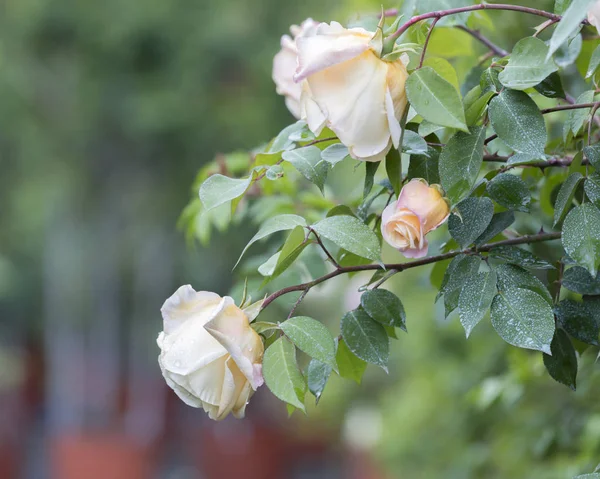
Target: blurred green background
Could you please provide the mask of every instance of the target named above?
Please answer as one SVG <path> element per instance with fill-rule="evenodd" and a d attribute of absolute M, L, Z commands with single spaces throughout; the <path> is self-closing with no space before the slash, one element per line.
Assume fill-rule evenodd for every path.
<path fill-rule="evenodd" d="M 70 477 L 49 445 L 58 437 L 122 430 L 148 444 L 166 433 L 161 463 L 149 477 L 197 477 L 181 473 L 179 454 L 173 453 L 182 416 L 207 429 L 201 413 L 175 403 L 162 385 L 154 340 L 161 327 L 159 306 L 181 283 L 225 294 L 232 287 L 232 266 L 256 227 L 243 221 L 226 232 L 214 233 L 208 248 L 188 244 L 174 225 L 193 193 L 190 189 L 197 171 L 219 153 L 256 147 L 293 121 L 270 79 L 271 60 L 290 25 L 308 18 L 345 21 L 357 13 L 377 14 L 381 3 L 366 0 L 283 2 L 272 0 L 107 0 L 98 3 L 75 0 L 5 0 L 0 7 L 0 322 L 0 468 L 5 455 L 14 462 L 2 477 Z M 443 323 L 426 270 L 395 276 L 393 286 L 406 305 L 409 333 L 393 344 L 389 376 L 370 366 L 361 386 L 332 379 L 318 407 L 287 421 L 283 404 L 272 400 L 264 389 L 249 408 L 248 421 L 260 417 L 293 435 L 310 436 L 317 423 L 335 448 L 366 452 L 378 472 L 355 477 L 426 478 L 566 478 L 593 470 L 600 461 L 600 372 L 592 350 L 583 354 L 577 393 L 550 380 L 538 355 L 506 346 L 488 326 L 479 326 L 467 342 L 457 320 Z M 302 311 L 337 322 L 344 304 L 355 302 L 351 279 L 310 294 Z M 484 29 L 494 41 L 509 50 L 516 40 L 532 32 L 536 18 L 494 11 Z M 469 40 L 451 56 L 462 81 L 472 65 L 471 50 L 483 55 L 486 50 Z M 339 466 L 301 477 L 351 477 Z M 552 11 L 551 1 L 529 0 L 514 2 Z M 246 427 L 226 421 L 227 430 Z M 581 86 L 571 85 L 573 96 Z"/>

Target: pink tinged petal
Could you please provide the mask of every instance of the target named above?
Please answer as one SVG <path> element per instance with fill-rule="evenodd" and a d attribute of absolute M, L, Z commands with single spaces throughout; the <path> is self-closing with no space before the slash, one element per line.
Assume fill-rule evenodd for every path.
<path fill-rule="evenodd" d="M 430 186 L 425 182 L 417 179 L 413 179 L 403 187 L 398 202 L 399 207 L 409 209 L 415 213 L 420 218 L 423 228 L 425 234 L 443 224 L 449 214 L 449 207 L 446 201 L 442 196 L 439 190 Z"/>
<path fill-rule="evenodd" d="M 387 229 L 387 225 L 391 216 L 395 213 L 396 209 L 396 202 L 393 202 L 384 209 L 382 213 L 381 229 L 382 235 L 385 241 L 391 244 L 392 239 Z"/>
<path fill-rule="evenodd" d="M 317 72 L 352 59 L 370 49 L 369 42 L 373 34 L 361 29 L 355 29 L 347 30 L 335 21 L 328 25 L 324 22 L 318 26 L 314 32 L 308 32 L 303 36 L 296 38 L 296 44 L 298 51 L 298 66 L 294 79 L 298 82 Z"/>
<path fill-rule="evenodd" d="M 199 317 L 207 321 L 209 320 L 213 309 L 217 307 L 221 299 L 216 293 L 201 291 L 197 292 L 189 285 L 184 285 L 179 288 L 171 297 L 166 300 L 161 309 L 163 320 L 163 326 L 165 333 L 170 334 L 187 321 L 192 318 L 196 319 Z"/>
<path fill-rule="evenodd" d="M 262 375 L 257 374 L 257 370 L 254 365 L 261 363 L 264 350 L 264 346 L 260 337 L 250 326 L 248 319 L 244 313 L 236 305 L 231 305 L 224 309 L 222 313 L 205 326 L 206 330 L 227 350 L 241 371 L 246 377 L 255 390 L 262 384 Z"/>
<path fill-rule="evenodd" d="M 314 74 L 307 79 L 313 99 L 327 118 L 327 124 L 338 136 L 342 143 L 346 145 L 353 156 L 360 159 L 384 155 L 390 148 L 390 134 L 385 104 L 387 65 L 371 51 L 367 51 L 358 57 Z"/>
<path fill-rule="evenodd" d="M 426 238 L 424 238 L 420 246 L 415 248 L 411 248 L 401 251 L 404 256 L 408 258 L 419 258 L 423 257 L 427 255 L 428 247 L 428 243 Z"/>

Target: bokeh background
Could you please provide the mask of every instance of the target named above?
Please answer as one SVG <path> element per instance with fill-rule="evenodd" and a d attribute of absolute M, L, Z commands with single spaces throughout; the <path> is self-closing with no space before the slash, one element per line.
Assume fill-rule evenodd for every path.
<path fill-rule="evenodd" d="M 357 13 L 377 14 L 381 2 L 359 0 L 283 2 L 276 0 L 106 0 L 100 3 L 77 0 L 5 0 L 0 3 L 0 451 L 0 477 L 34 479 L 357 478 L 525 478 L 562 479 L 593 470 L 600 461 L 600 375 L 594 352 L 583 353 L 577 393 L 553 382 L 545 372 L 540 355 L 508 347 L 484 324 L 467 341 L 457 320 L 443 322 L 426 270 L 398 275 L 391 284 L 405 303 L 409 332 L 393 344 L 389 376 L 370 366 L 361 386 L 332 378 L 318 407 L 288 419 L 284 406 L 263 387 L 251 402 L 246 420 L 214 423 L 176 399 L 160 377 L 155 339 L 161 327 L 160 305 L 181 283 L 226 294 L 232 286 L 231 266 L 257 227 L 241 219 L 226 232 L 213 231 L 209 244 L 201 247 L 175 228 L 179 215 L 194 193 L 191 189 L 197 170 L 220 153 L 253 148 L 293 121 L 273 86 L 269 71 L 282 34 L 305 18 L 347 20 Z M 354 303 L 359 277 L 309 293 L 302 311 L 337 323 L 344 307 Z M 507 50 L 533 27 L 537 19 L 493 11 L 486 33 Z M 467 38 L 449 55 L 463 80 L 473 59 L 471 52 L 486 52 Z M 551 1 L 530 0 L 519 3 L 551 10 Z"/>

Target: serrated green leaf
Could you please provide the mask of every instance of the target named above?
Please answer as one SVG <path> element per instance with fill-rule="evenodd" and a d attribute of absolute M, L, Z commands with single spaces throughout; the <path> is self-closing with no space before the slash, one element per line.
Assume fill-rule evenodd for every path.
<path fill-rule="evenodd" d="M 442 150 L 439 160 L 439 172 L 442 185 L 446 193 L 452 204 L 455 204 L 470 193 L 477 179 L 483 160 L 483 150 L 485 135 L 485 129 L 482 127 L 473 127 L 470 133 L 459 132 L 453 136 Z"/>
<path fill-rule="evenodd" d="M 251 184 L 252 176 L 247 178 L 239 179 L 230 178 L 220 174 L 216 174 L 209 177 L 200 187 L 199 192 L 199 196 L 205 210 L 208 211 L 220 205 L 233 200 L 243 195 Z"/>
<path fill-rule="evenodd" d="M 576 172 L 571 174 L 563 184 L 559 190 L 555 204 L 554 222 L 554 226 L 560 223 L 564 218 L 568 211 L 568 210 L 571 205 L 576 192 L 577 187 L 583 179 L 583 174 Z"/>
<path fill-rule="evenodd" d="M 584 190 L 586 194 L 589 199 L 596 207 L 600 208 L 600 172 L 595 172 L 586 179 L 584 185 Z"/>
<path fill-rule="evenodd" d="M 498 277 L 498 290 L 503 291 L 517 288 L 530 290 L 541 296 L 549 305 L 553 304 L 552 298 L 546 286 L 536 277 L 523 268 L 519 266 L 511 264 L 503 264 L 495 267 Z"/>
<path fill-rule="evenodd" d="M 599 337 L 600 331 L 600 320 L 598 317 L 586 303 L 578 302 L 568 299 L 560 302 L 555 309 L 556 316 L 559 324 L 570 335 L 581 342 L 597 346 L 600 345 Z"/>
<path fill-rule="evenodd" d="M 360 301 L 362 307 L 369 316 L 377 322 L 387 326 L 398 327 L 406 331 L 405 323 L 406 319 L 405 311 L 402 302 L 395 294 L 390 291 L 382 289 L 366 290 L 362 295 Z"/>
<path fill-rule="evenodd" d="M 276 397 L 289 404 L 305 412 L 304 398 L 307 387 L 306 381 L 297 366 L 295 348 L 294 346 L 287 338 L 281 337 L 274 342 L 265 352 L 263 360 L 263 375 L 267 386 Z"/>
<path fill-rule="evenodd" d="M 327 383 L 332 371 L 332 367 L 315 359 L 312 359 L 309 364 L 307 370 L 307 374 L 308 389 L 315 397 L 316 403 L 318 403 Z"/>
<path fill-rule="evenodd" d="M 423 66 L 430 67 L 439 75 L 454 87 L 458 92 L 460 89 L 458 78 L 456 71 L 452 65 L 449 61 L 443 58 L 439 57 L 435 57 L 429 56 L 424 61 Z"/>
<path fill-rule="evenodd" d="M 280 324 L 280 328 L 284 333 L 299 349 L 313 358 L 325 363 L 336 369 L 335 356 L 335 344 L 330 332 L 323 324 L 309 317 L 300 316 L 291 318 Z"/>
<path fill-rule="evenodd" d="M 535 37 L 528 37 L 520 40 L 514 47 L 509 60 L 503 71 L 499 75 L 499 80 L 505 87 L 517 90 L 524 90 L 534 87 L 558 69 L 552 58 L 548 58 L 548 46 L 541 40 Z"/>
<path fill-rule="evenodd" d="M 486 197 L 470 197 L 460 202 L 456 207 L 461 216 L 452 213 L 448 221 L 448 228 L 451 235 L 459 244 L 462 249 L 473 243 L 486 229 L 492 220 L 494 209 L 492 201 Z"/>
<path fill-rule="evenodd" d="M 583 151 L 585 156 L 596 169 L 600 171 L 600 145 L 596 144 L 588 147 L 584 147 Z"/>
<path fill-rule="evenodd" d="M 408 180 L 415 178 L 423 178 L 430 184 L 439 184 L 440 180 L 438 168 L 439 154 L 439 150 L 429 147 L 426 155 L 411 155 L 407 176 Z"/>
<path fill-rule="evenodd" d="M 449 266 L 440 291 L 444 296 L 445 316 L 448 317 L 450 313 L 457 308 L 461 291 L 466 281 L 477 273 L 481 263 L 481 259 L 476 256 L 459 255 L 453 260 Z"/>
<path fill-rule="evenodd" d="M 496 236 L 506 230 L 515 221 L 515 217 L 513 211 L 507 211 L 494 214 L 490 223 L 486 229 L 475 241 L 475 246 L 480 246 L 492 240 Z"/>
<path fill-rule="evenodd" d="M 468 338 L 472 330 L 484 317 L 492 302 L 496 293 L 496 287 L 497 279 L 495 271 L 489 271 L 476 274 L 467 278 L 459 294 L 458 307 L 460 321 L 465 330 L 466 336 Z"/>
<path fill-rule="evenodd" d="M 321 236 L 331 241 L 340 247 L 356 255 L 375 261 L 380 260 L 381 246 L 378 237 L 371 229 L 358 219 L 352 216 L 339 215 L 326 218 L 313 226 L 313 229 Z"/>
<path fill-rule="evenodd" d="M 591 77 L 596 71 L 600 65 L 600 45 L 595 48 L 595 49 L 590 59 L 590 60 L 586 74 L 586 79 Z"/>
<path fill-rule="evenodd" d="M 336 356 L 336 360 L 339 371 L 339 375 L 343 378 L 350 379 L 360 384 L 365 370 L 366 370 L 367 363 L 355 355 L 347 346 L 343 339 L 339 339 Z"/>
<path fill-rule="evenodd" d="M 600 264 L 600 210 L 595 206 L 589 203 L 573 208 L 564 221 L 562 231 L 562 240 L 563 246 L 567 254 L 590 272 L 591 275 L 595 277 L 598 271 Z"/>
<path fill-rule="evenodd" d="M 361 359 L 365 361 L 379 366 L 387 372 L 387 365 L 389 354 L 389 341 L 388 336 L 383 326 L 372 319 L 366 312 L 361 309 L 348 312 L 344 315 L 341 322 L 341 328 L 342 336 L 346 344 L 352 353 Z"/>
<path fill-rule="evenodd" d="M 502 173 L 493 178 L 486 186 L 486 189 L 491 198 L 500 205 L 512 210 L 528 212 L 531 201 L 531 196 L 526 183 L 518 176 L 508 173 Z"/>
<path fill-rule="evenodd" d="M 406 90 L 408 98 L 413 108 L 425 119 L 433 123 L 443 126 L 457 128 L 464 131 L 468 131 L 463 106 L 460 96 L 454 86 L 439 75 L 430 67 L 424 67 L 417 70 L 410 75 L 406 83 Z"/>
<path fill-rule="evenodd" d="M 596 276 L 596 278 L 592 277 L 588 271 L 588 270 L 580 266 L 575 266 L 565 270 L 562 281 L 562 285 L 569 290 L 582 295 L 600 295 L 600 271 Z"/>
<path fill-rule="evenodd" d="M 313 183 L 323 192 L 326 179 L 330 168 L 329 163 L 321 158 L 321 150 L 317 147 L 314 145 L 287 151 L 282 153 L 282 158 L 290 163 L 308 180 Z"/>
<path fill-rule="evenodd" d="M 341 143 L 336 143 L 325 148 L 321 153 L 321 158 L 332 166 L 333 166 L 345 159 L 349 157 L 349 153 L 347 147 Z"/>
<path fill-rule="evenodd" d="M 538 159 L 544 158 L 544 151 L 547 140 L 547 132 L 542 114 L 533 100 L 526 94 L 520 91 L 510 90 L 505 90 L 491 100 L 488 111 L 491 123 L 498 137 L 508 146 L 517 152 L 524 153 Z"/>
<path fill-rule="evenodd" d="M 239 264 L 240 260 L 251 245 L 260 240 L 270 235 L 280 231 L 290 230 L 298 226 L 306 226 L 306 220 L 300 216 L 291 214 L 281 214 L 273 217 L 269 219 L 261 226 L 259 230 L 248 243 L 242 252 L 234 268 Z"/>
<path fill-rule="evenodd" d="M 494 258 L 501 259 L 513 264 L 524 267 L 534 269 L 556 269 L 553 265 L 547 261 L 540 258 L 528 251 L 514 246 L 501 246 L 493 248 L 489 251 L 489 255 Z"/>
<path fill-rule="evenodd" d="M 555 53 L 573 34 L 580 26 L 581 21 L 584 20 L 588 10 L 588 6 L 592 3 L 593 0 L 573 0 L 569 6 L 565 11 L 560 21 L 554 31 L 549 43 L 549 50 L 547 56 L 549 57 Z"/>
<path fill-rule="evenodd" d="M 576 390 L 576 379 L 578 366 L 576 353 L 572 343 L 566 332 L 561 329 L 557 329 L 551 344 L 551 355 L 543 353 L 543 362 L 550 376 L 558 382 L 567 386 L 573 390 Z"/>
<path fill-rule="evenodd" d="M 491 317 L 493 327 L 504 340 L 512 345 L 523 348 L 537 350 L 550 354 L 550 346 L 555 332 L 554 315 L 551 307 L 540 295 L 528 289 L 512 288 L 500 292 L 495 296 L 491 308 Z"/>

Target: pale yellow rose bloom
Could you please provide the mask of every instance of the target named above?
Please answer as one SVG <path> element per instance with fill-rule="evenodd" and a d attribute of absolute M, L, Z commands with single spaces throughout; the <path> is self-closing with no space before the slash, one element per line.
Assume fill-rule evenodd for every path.
<path fill-rule="evenodd" d="M 376 42 L 372 42 L 375 34 L 362 28 L 346 29 L 336 22 L 322 23 L 295 40 L 298 53 L 298 68 L 294 79 L 302 84 L 301 115 L 316 136 L 326 126 L 333 130 L 343 144 L 347 146 L 350 154 L 355 159 L 367 161 L 381 161 L 392 147 L 398 148 L 401 134 L 400 120 L 407 106 L 405 84 L 408 74 L 405 65 L 401 59 L 391 62 L 383 61 L 376 50 Z"/>
<path fill-rule="evenodd" d="M 596 0 L 589 6 L 587 16 L 588 21 L 600 32 L 600 0 Z"/>
<path fill-rule="evenodd" d="M 158 336 L 157 343 L 161 350 L 158 361 L 166 382 L 185 403 L 194 407 L 202 407 L 213 420 L 221 420 L 231 412 L 236 417 L 243 418 L 248 400 L 255 390 L 263 384 L 262 365 L 264 346 L 260 336 L 251 328 L 249 318 L 229 297 L 221 297 L 215 293 L 202 291 L 196 292 L 191 286 L 187 285 L 179 288 L 164 304 L 161 310 L 164 330 Z"/>
<path fill-rule="evenodd" d="M 301 84 L 295 82 L 293 78 L 297 67 L 297 56 L 296 39 L 310 29 L 317 26 L 319 24 L 310 18 L 303 22 L 300 26 L 294 25 L 290 27 L 291 36 L 287 35 L 283 35 L 281 39 L 281 49 L 275 56 L 273 61 L 272 78 L 276 85 L 276 89 L 277 93 L 284 96 L 286 105 L 289 110 L 295 118 L 299 119 L 301 115 L 300 101 L 302 90 Z"/>
<path fill-rule="evenodd" d="M 426 181 L 418 179 L 413 179 L 403 187 L 397 201 L 385 208 L 382 214 L 382 220 L 381 229 L 383 237 L 388 244 L 402 252 L 405 257 L 418 258 L 426 255 L 428 249 L 427 234 L 445 222 L 449 215 L 449 205 L 447 199 L 443 197 L 443 192 L 438 185 L 428 185 Z"/>

